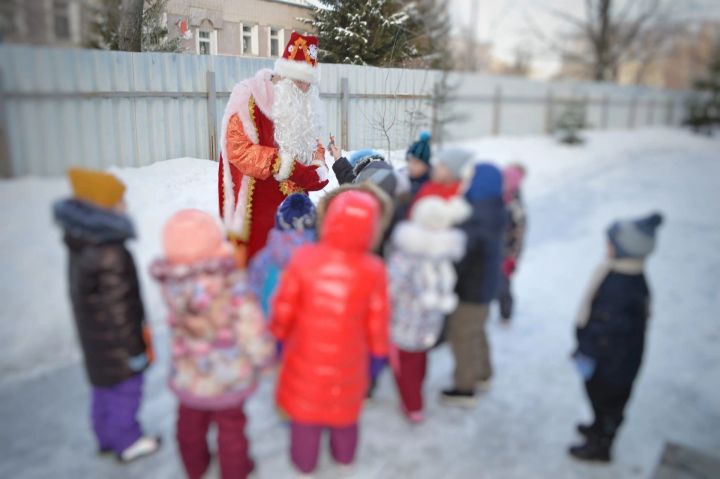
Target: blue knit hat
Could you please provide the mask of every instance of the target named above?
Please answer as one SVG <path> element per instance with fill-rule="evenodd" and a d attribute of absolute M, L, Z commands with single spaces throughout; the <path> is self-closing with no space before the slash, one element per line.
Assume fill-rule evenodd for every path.
<path fill-rule="evenodd" d="M 481 200 L 493 198 L 500 198 L 502 195 L 502 173 L 495 165 L 488 163 L 480 163 L 475 166 L 473 175 L 465 194 L 466 198 L 472 203 Z"/>
<path fill-rule="evenodd" d="M 644 218 L 633 220 L 616 221 L 609 227 L 607 232 L 609 240 L 613 246 L 616 258 L 631 258 L 642 259 L 646 257 L 654 250 L 656 242 L 656 229 L 663 223 L 663 218 L 662 214 L 656 212 Z"/>
<path fill-rule="evenodd" d="M 430 143 L 431 135 L 428 131 L 424 131 L 420 133 L 418 140 L 410 145 L 407 151 L 407 155 L 411 155 L 429 166 L 430 165 L 431 153 Z"/>
<path fill-rule="evenodd" d="M 286 198 L 280 205 L 276 213 L 275 222 L 275 228 L 284 231 L 295 230 L 299 231 L 314 230 L 316 221 L 316 210 L 315 206 L 307 195 L 300 193 L 293 193 Z"/>
<path fill-rule="evenodd" d="M 361 149 L 363 150 L 358 150 L 354 152 L 350 155 L 348 159 L 352 166 L 354 167 L 360 162 L 364 159 L 372 157 L 379 157 L 383 159 L 385 158 L 377 151 L 373 149 Z"/>

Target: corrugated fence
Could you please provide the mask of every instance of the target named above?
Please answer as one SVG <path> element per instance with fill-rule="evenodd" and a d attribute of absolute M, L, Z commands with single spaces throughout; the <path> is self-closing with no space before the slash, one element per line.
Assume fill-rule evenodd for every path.
<path fill-rule="evenodd" d="M 217 158 L 217 137 L 224 106 L 234 84 L 273 64 L 272 60 L 180 54 L 115 52 L 0 45 L 0 172 L 4 176 L 61 174 L 70 164 L 91 167 L 140 166 L 171 158 L 184 157 Z M 547 133 L 568 102 L 584 103 L 590 125 L 596 128 L 628 128 L 660 124 L 679 124 L 688 93 L 590 83 L 564 82 L 537 82 L 519 78 L 454 74 L 447 81 L 453 86 L 446 108 L 458 120 L 449 127 L 452 139 L 474 138 L 494 134 L 532 134 Z M 322 65 L 321 92 L 324 101 L 325 135 L 332 133 L 346 150 L 367 147 L 390 149 L 403 148 L 423 129 L 428 129 L 437 113 L 433 99 L 440 74 L 434 71 L 390 69 L 343 65 Z"/>

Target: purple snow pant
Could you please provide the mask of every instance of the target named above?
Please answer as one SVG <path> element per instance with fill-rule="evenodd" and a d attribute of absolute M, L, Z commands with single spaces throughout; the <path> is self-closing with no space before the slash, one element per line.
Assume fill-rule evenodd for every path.
<path fill-rule="evenodd" d="M 113 450 L 117 455 L 121 453 L 141 437 L 142 433 L 137 418 L 141 399 L 143 380 L 143 374 L 141 373 L 111 387 L 92 387 L 92 408 L 91 413 L 92 425 L 101 450 Z"/>
<path fill-rule="evenodd" d="M 301 473 L 310 474 L 317 466 L 321 435 L 326 426 L 291 422 L 291 458 L 293 463 Z M 330 431 L 330 445 L 332 457 L 337 463 L 347 465 L 352 463 L 354 459 L 358 440 L 358 428 L 357 424 L 343 427 L 327 427 Z"/>

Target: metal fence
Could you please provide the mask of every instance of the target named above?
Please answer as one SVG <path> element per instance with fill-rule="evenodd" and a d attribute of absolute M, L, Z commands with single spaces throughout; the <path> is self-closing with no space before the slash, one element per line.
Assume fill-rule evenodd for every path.
<path fill-rule="evenodd" d="M 219 126 L 225 103 L 235 83 L 274 63 L 269 59 L 154 53 L 136 53 L 15 46 L 0 46 L 0 172 L 3 176 L 57 175 L 73 164 L 97 168 L 112 166 L 140 166 L 176 157 L 217 158 Z M 580 103 L 585 107 L 587 120 L 595 128 L 629 128 L 659 124 L 678 124 L 687 93 L 580 82 L 537 82 L 519 78 L 481 75 L 453 74 L 447 81 L 453 87 L 445 107 L 458 121 L 449 126 L 450 137 L 456 140 L 503 134 L 539 134 L 549 132 L 558 116 L 568 103 Z M 387 149 L 403 148 L 423 129 L 428 129 L 438 113 L 433 99 L 441 73 L 434 71 L 391 69 L 344 65 L 323 65 L 320 89 L 324 104 L 325 134 L 334 133 L 344 149 L 372 147 Z"/>

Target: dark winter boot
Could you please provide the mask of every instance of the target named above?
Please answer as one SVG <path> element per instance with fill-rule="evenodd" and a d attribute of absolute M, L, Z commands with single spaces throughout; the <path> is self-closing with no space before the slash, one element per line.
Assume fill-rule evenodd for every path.
<path fill-rule="evenodd" d="M 602 438 L 591 433 L 587 438 L 585 444 L 570 447 L 569 452 L 570 455 L 577 459 L 586 461 L 609 462 L 611 461 L 610 452 L 611 441 L 606 438 Z"/>
<path fill-rule="evenodd" d="M 577 427 L 577 431 L 581 434 L 586 437 L 590 436 L 595 430 L 595 428 L 594 424 L 578 424 Z"/>

